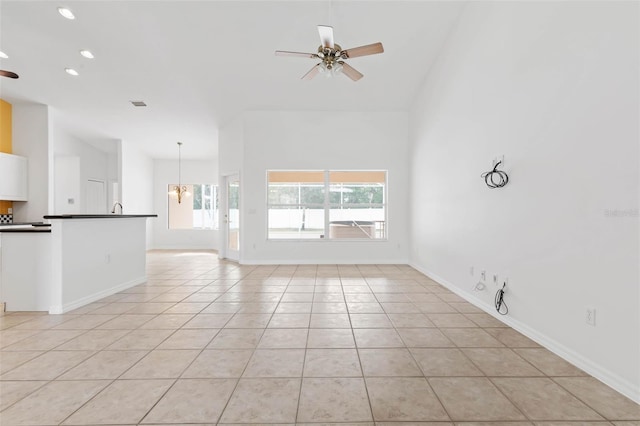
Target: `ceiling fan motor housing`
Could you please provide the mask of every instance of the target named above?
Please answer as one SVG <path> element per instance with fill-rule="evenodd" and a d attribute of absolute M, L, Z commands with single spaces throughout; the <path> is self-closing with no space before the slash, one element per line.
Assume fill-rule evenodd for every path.
<path fill-rule="evenodd" d="M 341 59 L 343 54 L 341 46 L 337 44 L 334 44 L 334 48 L 319 46 L 318 49 L 318 55 L 322 60 L 328 70 L 332 69 L 335 65 Z"/>

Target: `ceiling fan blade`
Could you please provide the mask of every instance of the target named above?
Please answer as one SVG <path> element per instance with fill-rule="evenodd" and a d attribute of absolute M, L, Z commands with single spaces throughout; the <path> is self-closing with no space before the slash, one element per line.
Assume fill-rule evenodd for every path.
<path fill-rule="evenodd" d="M 0 70 L 0 76 L 9 77 L 7 78 L 17 79 L 19 78 L 18 74 L 15 73 L 10 71 Z"/>
<path fill-rule="evenodd" d="M 306 80 L 310 80 L 314 78 L 319 72 L 320 67 L 321 63 L 318 63 L 301 78 L 301 79 Z"/>
<path fill-rule="evenodd" d="M 318 29 L 321 41 L 321 45 L 325 48 L 329 48 L 333 49 L 334 47 L 333 27 L 329 26 L 319 25 Z"/>
<path fill-rule="evenodd" d="M 316 58 L 319 56 L 315 53 L 294 52 L 290 51 L 275 51 L 275 55 L 278 56 L 284 56 L 301 57 L 312 58 Z"/>
<path fill-rule="evenodd" d="M 354 81 L 357 81 L 363 77 L 363 74 L 358 71 L 357 70 L 346 63 L 341 63 L 343 67 L 342 72 L 344 74 L 348 77 Z"/>
<path fill-rule="evenodd" d="M 352 58 L 356 57 L 369 55 L 383 53 L 384 49 L 382 43 L 379 42 L 372 44 L 358 47 L 349 49 L 343 50 L 343 56 L 346 58 Z"/>

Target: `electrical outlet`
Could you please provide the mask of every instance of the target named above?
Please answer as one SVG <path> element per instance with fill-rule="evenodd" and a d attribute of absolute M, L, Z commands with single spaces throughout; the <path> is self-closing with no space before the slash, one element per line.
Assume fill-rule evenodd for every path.
<path fill-rule="evenodd" d="M 481 281 L 484 282 L 486 281 L 486 271 L 482 270 L 480 275 L 481 277 Z"/>
<path fill-rule="evenodd" d="M 596 325 L 596 309 L 593 307 L 587 307 L 586 310 L 586 315 L 585 317 L 586 323 L 590 325 L 595 327 Z"/>

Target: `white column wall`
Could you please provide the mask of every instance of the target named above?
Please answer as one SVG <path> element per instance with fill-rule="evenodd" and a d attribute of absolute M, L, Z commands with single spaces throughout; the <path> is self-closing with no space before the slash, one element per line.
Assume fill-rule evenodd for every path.
<path fill-rule="evenodd" d="M 53 184 L 51 138 L 50 111 L 49 106 L 36 104 L 24 104 L 14 103 L 12 116 L 13 142 L 13 154 L 20 155 L 28 158 L 28 202 L 14 202 L 13 206 L 14 216 L 14 222 L 39 222 L 53 209 Z"/>
<path fill-rule="evenodd" d="M 411 208 L 411 264 L 490 311 L 496 287 L 491 283 L 484 292 L 471 291 L 482 270 L 508 280 L 506 297 L 510 313 L 504 320 L 625 394 L 640 401 L 639 184 L 639 43 L 637 2 L 472 2 L 467 6 L 413 105 L 410 118 L 412 203 Z M 492 158 L 503 154 L 511 182 L 503 189 L 488 189 L 479 175 L 491 168 Z M 596 327 L 585 324 L 586 307 L 596 308 Z"/>
<path fill-rule="evenodd" d="M 219 237 L 219 248 L 218 246 L 219 257 L 226 258 L 228 236 L 224 217 L 227 207 L 227 198 L 226 177 L 232 174 L 239 173 L 242 180 L 244 157 L 244 121 L 242 115 L 221 128 L 219 131 L 219 158 L 218 162 L 219 170 L 219 177 L 220 199 L 221 219 Z M 243 197 L 243 188 L 241 184 L 240 190 L 241 200 Z M 240 220 L 240 227 L 244 226 L 242 217 Z"/>
<path fill-rule="evenodd" d="M 133 145 L 129 144 L 125 141 L 120 141 L 119 146 L 120 161 L 119 168 L 119 172 L 121 175 L 121 202 L 123 206 L 123 212 L 126 214 L 155 214 L 153 198 L 154 189 L 153 172 L 153 161 L 150 157 Z M 153 243 L 153 224 L 158 218 L 149 218 L 146 222 L 146 236 L 147 248 L 151 248 Z"/>

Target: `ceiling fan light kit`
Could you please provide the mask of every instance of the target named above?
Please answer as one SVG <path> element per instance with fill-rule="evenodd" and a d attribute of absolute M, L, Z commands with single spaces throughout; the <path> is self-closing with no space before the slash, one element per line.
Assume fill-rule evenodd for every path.
<path fill-rule="evenodd" d="M 276 56 L 281 56 L 304 57 L 315 59 L 319 59 L 322 61 L 317 64 L 302 77 L 303 80 L 309 80 L 320 74 L 330 77 L 339 74 L 344 74 L 352 80 L 357 81 L 363 77 L 363 74 L 358 71 L 344 61 L 350 58 L 371 55 L 385 52 L 383 46 L 380 42 L 368 45 L 343 50 L 342 47 L 334 42 L 333 29 L 331 26 L 318 25 L 318 31 L 320 36 L 321 44 L 318 48 L 316 53 L 310 53 L 287 51 L 275 51 Z"/>

